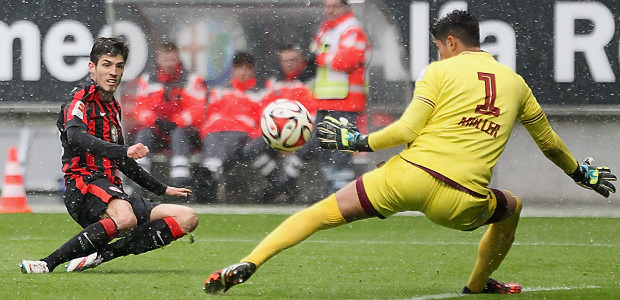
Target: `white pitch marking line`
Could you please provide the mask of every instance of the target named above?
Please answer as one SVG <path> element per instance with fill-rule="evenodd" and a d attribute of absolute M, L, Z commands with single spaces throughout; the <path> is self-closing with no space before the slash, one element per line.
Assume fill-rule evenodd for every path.
<path fill-rule="evenodd" d="M 562 290 L 583 289 L 594 289 L 601 288 L 601 286 L 591 285 L 584 285 L 586 286 L 572 287 L 541 287 L 523 288 L 522 291 L 528 291 L 526 292 L 535 291 L 547 291 Z"/>
<path fill-rule="evenodd" d="M 538 287 L 524 288 L 521 290 L 525 292 L 546 291 L 564 290 L 585 289 L 592 289 L 601 288 L 600 286 L 590 285 L 585 286 L 571 287 Z M 441 299 L 458 298 L 468 296 L 468 295 L 452 293 L 448 293 L 444 294 L 428 295 L 411 298 L 405 300 L 428 300 Z"/>
<path fill-rule="evenodd" d="M 326 239 L 322 240 L 307 240 L 303 243 L 317 243 L 321 244 L 325 243 L 334 244 L 367 244 L 371 245 L 374 244 L 391 245 L 395 244 L 402 245 L 478 245 L 478 242 L 440 242 L 408 241 L 391 241 L 369 240 L 357 240 L 353 241 L 333 240 Z M 537 242 L 533 243 L 525 243 L 515 242 L 513 246 L 549 246 L 568 247 L 566 246 L 575 247 L 618 247 L 620 245 L 616 244 L 594 243 L 541 243 Z M 196 242 L 245 242 L 256 243 L 260 241 L 259 239 L 254 240 L 248 239 L 238 239 L 230 238 L 232 239 L 202 238 L 196 238 Z"/>
<path fill-rule="evenodd" d="M 466 296 L 468 295 L 452 293 L 447 293 L 445 294 L 429 295 L 416 297 L 407 299 L 408 300 L 425 300 L 438 299 L 442 299 L 457 298 Z"/>

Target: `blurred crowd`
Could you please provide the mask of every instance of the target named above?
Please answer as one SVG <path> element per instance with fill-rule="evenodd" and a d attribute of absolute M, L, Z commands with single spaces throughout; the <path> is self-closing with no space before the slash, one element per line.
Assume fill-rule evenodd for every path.
<path fill-rule="evenodd" d="M 314 178 L 313 186 L 322 196 L 335 192 L 356 177 L 350 153 L 321 150 L 314 136 L 300 151 L 284 152 L 270 148 L 260 134 L 260 117 L 264 108 L 277 99 L 287 99 L 297 101 L 307 108 L 313 118 L 321 119 L 328 115 L 346 118 L 354 122 L 363 117 L 368 89 L 366 68 L 370 58 L 371 47 L 367 36 L 358 20 L 354 16 L 347 0 L 324 0 L 325 18 L 312 41 L 309 49 L 303 49 L 300 44 L 292 43 L 281 45 L 277 54 L 279 63 L 267 80 L 257 81 L 255 59 L 251 51 L 236 53 L 232 60 L 232 76 L 225 86 L 207 86 L 207 80 L 182 64 L 180 47 L 171 42 L 162 42 L 154 47 L 154 71 L 143 74 L 124 86 L 121 102 L 123 110 L 125 131 L 130 142 L 144 144 L 154 153 L 138 160 L 140 165 L 172 186 L 188 187 L 194 190 L 193 201 L 208 203 L 227 201 L 229 195 L 242 187 L 238 179 L 258 183 L 259 190 L 241 192 L 248 202 L 271 203 L 295 203 L 302 189 L 298 180 L 308 164 L 316 165 L 317 173 L 308 175 Z M 128 180 L 125 189 L 129 193 L 145 193 L 139 186 Z M 165 165 L 153 159 L 165 157 Z M 165 167 L 155 171 L 156 163 Z"/>

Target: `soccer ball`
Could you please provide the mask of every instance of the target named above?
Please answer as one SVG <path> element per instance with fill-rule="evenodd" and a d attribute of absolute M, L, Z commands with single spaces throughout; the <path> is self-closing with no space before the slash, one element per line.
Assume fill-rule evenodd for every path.
<path fill-rule="evenodd" d="M 267 106 L 263 111 L 260 122 L 262 135 L 266 142 L 274 149 L 286 151 L 294 151 L 299 149 L 310 139 L 313 128 L 313 122 L 307 109 L 300 103 L 296 101 L 285 99 L 278 99 Z"/>

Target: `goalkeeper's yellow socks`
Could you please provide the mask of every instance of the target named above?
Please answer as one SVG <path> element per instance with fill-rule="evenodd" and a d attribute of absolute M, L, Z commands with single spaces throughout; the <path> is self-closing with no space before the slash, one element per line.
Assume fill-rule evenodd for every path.
<path fill-rule="evenodd" d="M 281 251 L 297 244 L 304 240 L 316 232 L 321 230 L 335 227 L 346 223 L 339 210 L 335 195 L 332 195 L 327 198 L 302 211 L 298 212 L 291 216 L 277 227 L 274 231 L 261 241 L 259 245 L 245 258 L 240 261 L 245 262 L 250 262 L 258 266 L 262 264 L 267 260 Z"/>
<path fill-rule="evenodd" d="M 510 217 L 500 222 L 491 224 L 482 238 L 478 250 L 478 258 L 474 269 L 466 287 L 476 293 L 484 289 L 490 276 L 499 266 L 509 251 L 513 243 L 518 222 L 522 206 L 521 201 L 515 197 L 517 204 L 515 211 Z"/>

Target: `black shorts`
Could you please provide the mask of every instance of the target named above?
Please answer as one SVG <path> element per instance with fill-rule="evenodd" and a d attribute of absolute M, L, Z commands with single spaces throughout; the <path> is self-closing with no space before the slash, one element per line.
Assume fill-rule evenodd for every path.
<path fill-rule="evenodd" d="M 149 222 L 152 209 L 159 204 L 145 197 L 134 195 L 130 196 L 125 193 L 121 187 L 111 183 L 107 179 L 100 177 L 96 177 L 84 176 L 68 181 L 66 191 L 63 198 L 68 212 L 76 222 L 84 228 L 94 223 L 99 221 L 107 209 L 109 201 L 116 198 L 125 200 L 129 202 L 137 219 L 138 226 Z"/>

